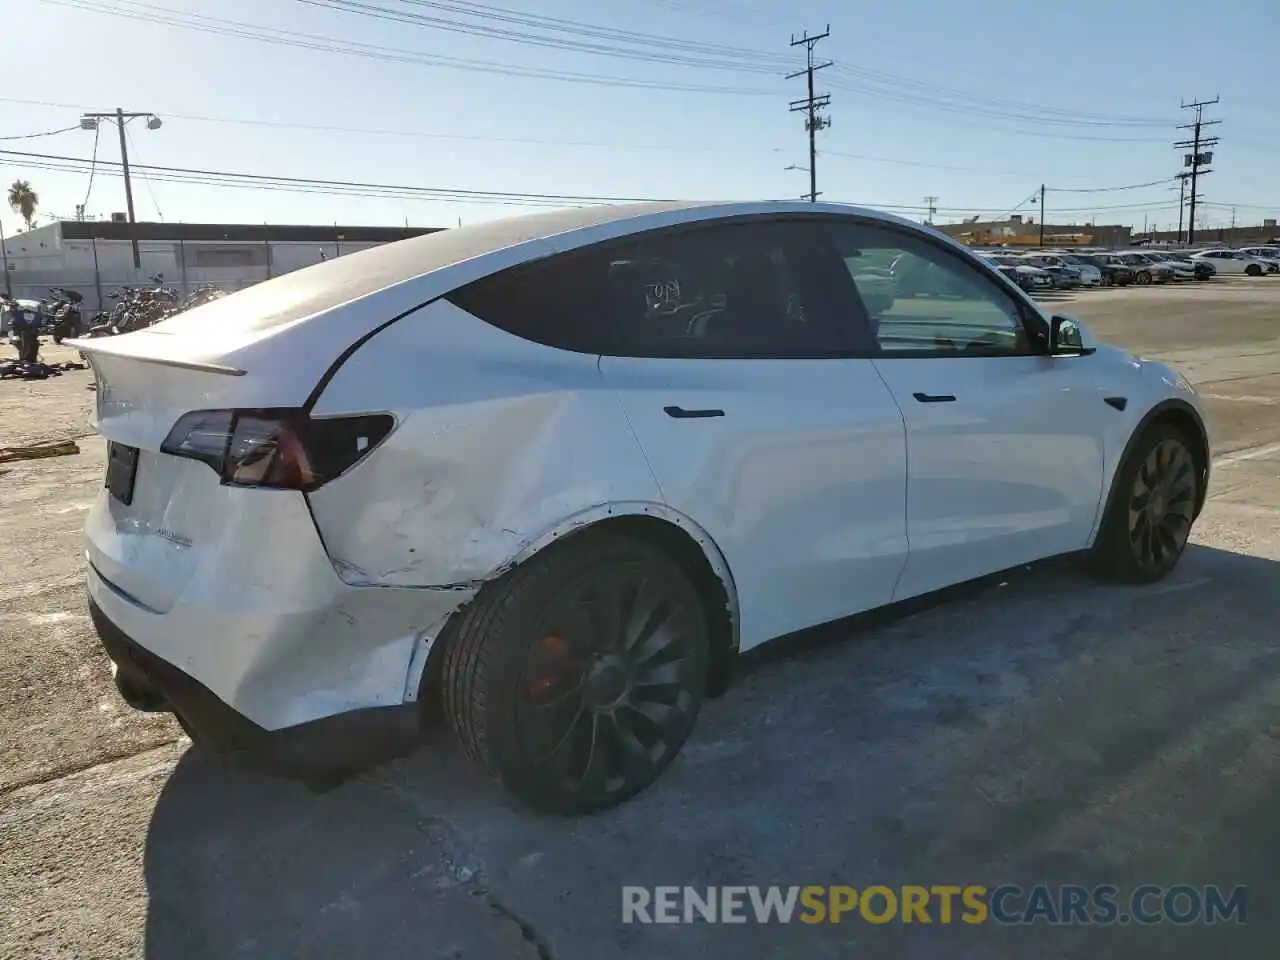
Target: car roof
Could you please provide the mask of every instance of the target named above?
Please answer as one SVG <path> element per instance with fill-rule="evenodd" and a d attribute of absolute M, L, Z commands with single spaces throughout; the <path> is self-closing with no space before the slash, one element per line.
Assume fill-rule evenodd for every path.
<path fill-rule="evenodd" d="M 535 259 L 648 230 L 712 220 L 760 215 L 836 214 L 892 223 L 931 233 L 957 248 L 957 242 L 934 230 L 893 215 L 861 207 L 801 201 L 728 202 L 720 201 L 674 201 L 587 206 L 492 220 L 439 231 L 362 250 L 281 275 L 179 315 L 151 328 L 158 334 L 190 334 L 225 342 L 234 329 L 236 337 L 265 335 L 268 330 L 307 319 L 375 294 L 388 295 L 395 310 L 406 309 L 491 273 Z"/>

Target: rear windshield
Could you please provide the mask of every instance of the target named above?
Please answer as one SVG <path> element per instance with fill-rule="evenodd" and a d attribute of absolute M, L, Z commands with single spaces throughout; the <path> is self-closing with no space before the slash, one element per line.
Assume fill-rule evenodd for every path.
<path fill-rule="evenodd" d="M 576 207 L 490 221 L 455 229 L 444 229 L 429 234 L 347 254 L 267 280 L 239 292 L 201 306 L 150 328 L 156 332 L 216 338 L 220 334 L 248 334 L 290 324 L 410 279 L 493 252 L 578 229 L 666 210 L 670 204 L 653 203 Z"/>

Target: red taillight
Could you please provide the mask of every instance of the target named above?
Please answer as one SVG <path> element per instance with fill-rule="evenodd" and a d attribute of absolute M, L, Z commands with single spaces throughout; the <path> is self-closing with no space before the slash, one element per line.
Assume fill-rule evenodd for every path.
<path fill-rule="evenodd" d="M 307 490 L 313 490 L 341 474 L 367 455 L 391 430 L 395 422 L 389 414 L 379 414 L 313 419 L 297 409 L 197 410 L 180 418 L 162 445 L 162 452 L 205 462 L 218 472 L 225 484 Z"/>

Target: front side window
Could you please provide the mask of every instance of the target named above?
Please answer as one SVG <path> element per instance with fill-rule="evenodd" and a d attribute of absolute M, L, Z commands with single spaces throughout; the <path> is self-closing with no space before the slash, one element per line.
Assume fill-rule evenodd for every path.
<path fill-rule="evenodd" d="M 508 331 L 548 345 L 588 352 L 629 356 L 694 357 L 798 357 L 835 354 L 848 347 L 830 320 L 831 308 L 823 299 L 833 267 L 820 230 L 798 223 L 756 221 L 702 226 L 656 233 L 554 257 L 544 263 L 488 278 L 449 297 L 455 304 Z"/>
<path fill-rule="evenodd" d="M 1032 352 L 1022 315 L 1012 295 L 988 275 L 959 256 L 904 231 L 869 224 L 832 226 L 832 237 L 866 309 L 880 355 L 1020 355 Z"/>

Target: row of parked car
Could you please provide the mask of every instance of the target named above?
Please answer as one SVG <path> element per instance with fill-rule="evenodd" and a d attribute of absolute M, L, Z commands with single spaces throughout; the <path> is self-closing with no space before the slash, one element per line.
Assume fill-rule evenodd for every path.
<path fill-rule="evenodd" d="M 1100 251 L 1051 250 L 1037 248 L 1029 253 L 1004 248 L 983 249 L 974 251 L 1027 291 L 1104 286 L 1145 285 L 1183 280 L 1208 280 L 1220 274 L 1259 276 L 1280 273 L 1280 246 L 1265 246 L 1236 250 L 1213 248 L 1198 250 L 1169 250 L 1143 249 Z"/>

